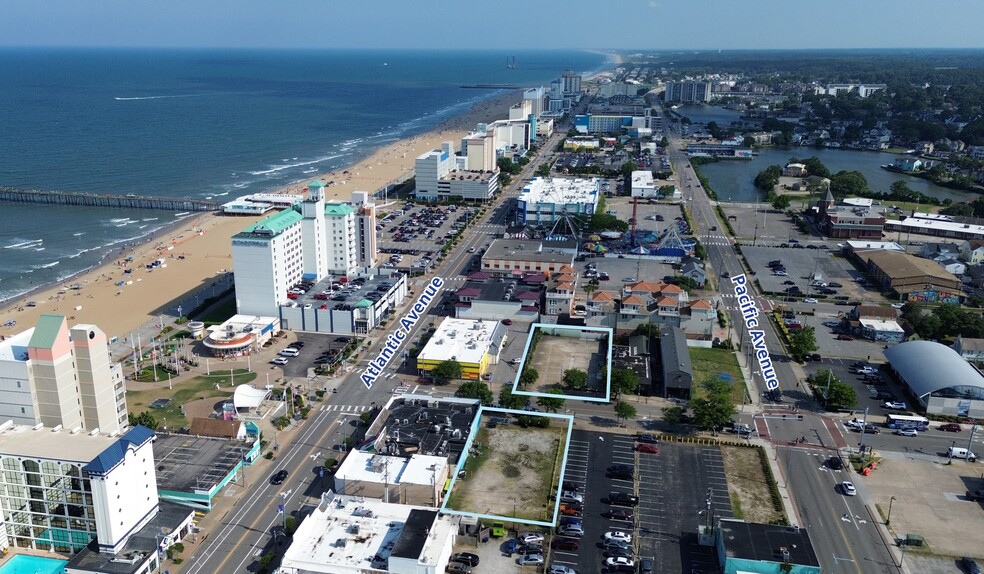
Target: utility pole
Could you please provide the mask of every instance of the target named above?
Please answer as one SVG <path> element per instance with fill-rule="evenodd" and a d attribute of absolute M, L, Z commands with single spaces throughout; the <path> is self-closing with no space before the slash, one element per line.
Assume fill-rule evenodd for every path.
<path fill-rule="evenodd" d="M 861 437 L 859 444 L 859 449 L 861 452 L 863 458 L 864 455 L 864 440 L 866 432 L 868 411 L 868 408 L 865 408 L 864 415 L 862 422 Z M 861 459 L 864 460 L 864 458 Z"/>

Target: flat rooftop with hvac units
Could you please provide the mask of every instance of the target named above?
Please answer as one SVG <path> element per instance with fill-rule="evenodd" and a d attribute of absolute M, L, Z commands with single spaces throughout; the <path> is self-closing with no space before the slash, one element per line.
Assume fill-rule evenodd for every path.
<path fill-rule="evenodd" d="M 449 318 L 444 318 L 417 357 L 417 368 L 421 376 L 427 376 L 443 362 L 453 359 L 461 365 L 462 372 L 461 378 L 478 381 L 488 370 L 490 365 L 498 364 L 500 354 L 507 341 L 507 327 L 498 321 Z"/>

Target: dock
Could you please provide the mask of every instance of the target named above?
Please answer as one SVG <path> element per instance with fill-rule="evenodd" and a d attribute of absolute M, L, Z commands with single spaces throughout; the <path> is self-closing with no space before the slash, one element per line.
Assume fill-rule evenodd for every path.
<path fill-rule="evenodd" d="M 179 212 L 199 212 L 218 211 L 221 207 L 220 203 L 206 200 L 183 198 L 139 196 L 134 194 L 121 195 L 35 190 L 28 190 L 0 187 L 0 202 L 29 204 L 132 209 L 149 209 Z"/>

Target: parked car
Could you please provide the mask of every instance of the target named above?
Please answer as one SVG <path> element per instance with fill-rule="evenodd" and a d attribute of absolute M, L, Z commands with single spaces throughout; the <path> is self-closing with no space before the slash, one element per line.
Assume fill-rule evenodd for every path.
<path fill-rule="evenodd" d="M 840 334 L 836 336 L 836 340 L 847 341 L 853 341 L 855 337 L 845 334 Z"/>
<path fill-rule="evenodd" d="M 621 492 L 611 492 L 607 498 L 610 504 L 626 506 L 633 506 L 638 505 L 639 501 L 638 497 L 636 496 Z"/>
<path fill-rule="evenodd" d="M 631 548 L 620 546 L 612 545 L 606 548 L 605 553 L 606 557 L 619 557 L 634 558 L 635 554 Z"/>
<path fill-rule="evenodd" d="M 941 424 L 938 428 L 942 431 L 951 432 L 962 432 L 962 428 L 960 424 L 956 423 L 947 423 Z"/>
<path fill-rule="evenodd" d="M 277 365 L 284 365 L 288 364 L 288 360 L 287 358 L 282 356 L 278 356 L 271 360 L 270 363 Z"/>
<path fill-rule="evenodd" d="M 516 537 L 518 541 L 524 544 L 529 544 L 542 543 L 544 539 L 544 535 L 537 533 L 523 533 Z"/>
<path fill-rule="evenodd" d="M 479 556 L 475 554 L 462 552 L 451 555 L 450 561 L 464 563 L 469 565 L 473 567 L 478 565 L 480 561 Z"/>
<path fill-rule="evenodd" d="M 446 568 L 446 572 L 454 574 L 472 574 L 472 568 L 467 564 L 460 562 L 453 562 L 449 562 Z"/>
<path fill-rule="evenodd" d="M 606 532 L 604 536 L 604 540 L 608 541 L 613 540 L 622 541 L 628 543 L 632 543 L 632 536 L 629 532 L 614 530 L 616 531 L 612 531 Z"/>
<path fill-rule="evenodd" d="M 583 504 L 583 497 L 580 493 L 569 491 L 565 491 L 561 493 L 560 501 L 564 503 L 576 503 Z"/>
<path fill-rule="evenodd" d="M 579 507 L 572 504 L 560 504 L 560 514 L 567 516 L 581 516 L 583 512 L 583 509 Z"/>
<path fill-rule="evenodd" d="M 540 554 L 534 554 L 530 555 L 522 556 L 518 558 L 518 564 L 522 566 L 529 565 L 542 565 L 544 562 L 544 557 Z"/>
<path fill-rule="evenodd" d="M 633 510 L 628 507 L 611 507 L 607 513 L 609 519 L 616 520 L 630 521 L 633 520 Z"/>
<path fill-rule="evenodd" d="M 849 481 L 845 481 L 841 483 L 841 490 L 844 495 L 849 496 L 856 496 L 857 492 L 855 485 Z"/>
<path fill-rule="evenodd" d="M 634 570 L 634 559 L 623 557 L 614 557 L 605 559 L 605 566 L 610 570 L 625 572 L 630 572 Z"/>
<path fill-rule="evenodd" d="M 637 443 L 635 446 L 635 451 L 642 453 L 659 454 L 659 448 L 656 444 L 642 443 Z"/>
<path fill-rule="evenodd" d="M 814 298 L 810 297 L 803 299 L 803 303 L 810 304 L 817 304 L 818 300 Z"/>
<path fill-rule="evenodd" d="M 551 544 L 551 548 L 555 550 L 562 550 L 575 551 L 579 550 L 580 541 L 574 538 L 556 537 Z"/>
<path fill-rule="evenodd" d="M 659 440 L 657 436 L 652 434 L 641 434 L 636 437 L 636 442 L 642 443 L 659 444 Z"/>
<path fill-rule="evenodd" d="M 981 571 L 978 565 L 974 559 L 970 557 L 964 557 L 961 559 L 961 563 L 967 574 L 981 574 Z"/>
<path fill-rule="evenodd" d="M 550 566 L 548 570 L 547 574 L 578 574 L 573 568 L 565 565 L 559 565 L 555 564 Z"/>
<path fill-rule="evenodd" d="M 500 522 L 495 522 L 492 524 L 491 533 L 492 537 L 497 538 L 503 537 L 506 533 L 506 529 L 504 523 Z"/>
<path fill-rule="evenodd" d="M 582 525 L 578 524 L 571 524 L 562 526 L 557 529 L 557 533 L 559 536 L 574 537 L 580 538 L 584 535 L 584 531 Z"/>

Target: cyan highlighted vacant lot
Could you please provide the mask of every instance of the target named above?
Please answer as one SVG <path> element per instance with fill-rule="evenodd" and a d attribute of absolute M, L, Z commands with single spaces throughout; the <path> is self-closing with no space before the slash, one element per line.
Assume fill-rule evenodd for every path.
<path fill-rule="evenodd" d="M 513 394 L 535 397 L 551 397 L 598 402 L 608 402 L 610 393 L 610 373 L 607 366 L 611 364 L 612 350 L 612 329 L 607 328 L 574 326 L 534 323 L 513 386 Z M 575 369 L 587 374 L 585 385 L 579 389 L 564 384 L 564 373 L 571 369 Z M 523 386 L 524 373 L 532 371 L 536 373 L 535 381 Z"/>
<path fill-rule="evenodd" d="M 482 407 L 479 413 L 441 511 L 498 521 L 550 526 L 556 523 L 558 508 L 559 486 L 565 468 L 573 420 L 571 416 Z"/>

